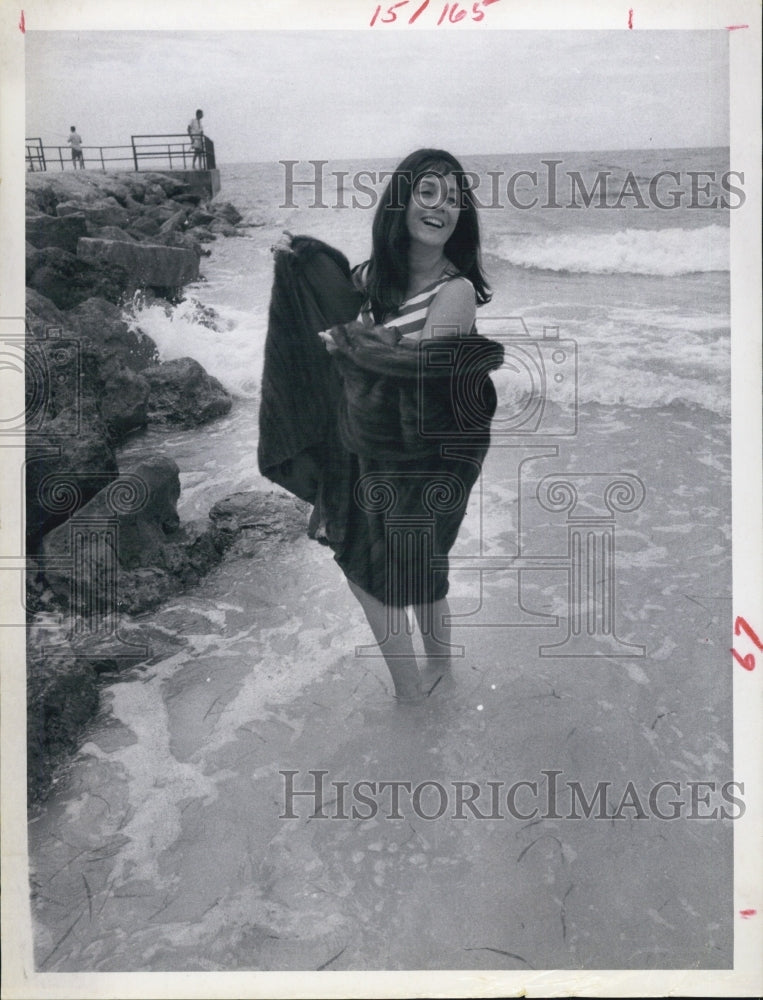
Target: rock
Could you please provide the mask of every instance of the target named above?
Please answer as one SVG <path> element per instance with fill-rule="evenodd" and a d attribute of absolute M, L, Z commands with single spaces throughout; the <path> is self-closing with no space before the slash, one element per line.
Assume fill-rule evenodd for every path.
<path fill-rule="evenodd" d="M 148 367 L 142 373 L 152 387 L 149 402 L 149 417 L 152 423 L 179 424 L 186 427 L 192 427 L 228 413 L 232 404 L 232 397 L 216 378 L 207 374 L 198 362 L 190 358 L 180 358 Z"/>
<path fill-rule="evenodd" d="M 161 204 L 166 200 L 166 196 L 164 190 L 159 184 L 152 182 L 148 182 L 145 187 L 144 192 L 144 204 L 147 206 Z"/>
<path fill-rule="evenodd" d="M 89 339 L 103 355 L 109 358 L 118 358 L 121 363 L 136 372 L 140 372 L 149 365 L 156 363 L 158 355 L 156 346 L 151 338 L 140 332 L 130 330 L 122 315 L 121 310 L 110 302 L 102 298 L 92 297 L 67 312 L 67 322 L 74 332 Z M 115 371 L 113 364 L 108 371 Z M 103 378 L 109 372 L 102 371 Z"/>
<path fill-rule="evenodd" d="M 173 246 L 187 249 L 193 252 L 198 256 L 205 255 L 209 255 L 212 251 L 204 251 L 200 242 L 195 239 L 192 232 L 184 232 L 172 231 L 167 233 L 158 235 L 152 238 L 152 242 L 168 246 Z"/>
<path fill-rule="evenodd" d="M 55 217 L 62 218 L 74 214 L 82 214 L 86 204 L 85 199 L 78 199 L 76 200 L 69 200 L 57 203 L 55 206 L 53 213 Z"/>
<path fill-rule="evenodd" d="M 197 208 L 189 215 L 188 220 L 189 226 L 204 226 L 208 225 L 216 219 L 215 215 L 205 209 Z"/>
<path fill-rule="evenodd" d="M 69 309 L 93 295 L 100 296 L 112 302 L 119 302 L 124 294 L 127 276 L 125 270 L 115 263 L 105 262 L 97 267 L 62 249 L 53 246 L 26 254 L 26 284 L 50 300 L 60 309 Z"/>
<path fill-rule="evenodd" d="M 149 176 L 160 176 L 155 174 L 136 176 L 133 172 L 123 171 L 109 173 L 95 170 L 79 171 L 66 171 L 61 172 L 29 173 L 26 178 L 27 200 L 41 211 L 54 215 L 58 204 L 74 203 L 78 205 L 104 203 L 132 208 L 132 203 L 144 201 Z M 164 189 L 158 185 L 160 200 L 166 200 Z"/>
<path fill-rule="evenodd" d="M 98 410 L 86 399 L 81 406 L 64 409 L 52 419 L 45 422 L 39 431 L 27 437 L 26 496 L 27 549 L 32 553 L 38 551 L 44 534 L 63 522 L 117 476 L 117 464 L 108 430 Z"/>
<path fill-rule="evenodd" d="M 148 382 L 136 373 L 156 359 L 155 343 L 142 334 L 129 330 L 118 309 L 103 299 L 90 299 L 63 315 L 46 299 L 30 291 L 28 312 L 30 329 L 37 327 L 38 333 L 27 348 L 27 422 L 32 434 L 45 433 L 45 423 L 40 427 L 36 418 L 37 400 L 43 400 L 43 420 L 51 420 L 64 410 L 88 408 L 100 413 L 111 443 L 116 443 L 134 430 L 146 425 L 148 417 L 147 405 L 150 388 Z M 63 330 L 61 336 L 55 336 L 56 324 Z"/>
<path fill-rule="evenodd" d="M 209 512 L 209 518 L 220 537 L 220 544 L 235 555 L 251 557 L 268 551 L 275 545 L 294 540 L 304 535 L 307 527 L 310 506 L 290 495 L 250 491 L 238 493 L 217 502 Z"/>
<path fill-rule="evenodd" d="M 142 483 L 146 496 L 145 503 L 136 511 L 129 510 L 120 516 L 119 563 L 126 569 L 154 564 L 158 555 L 153 545 L 161 547 L 167 536 L 175 533 L 180 526 L 176 506 L 180 493 L 179 471 L 177 464 L 170 457 L 158 455 L 144 460 L 128 469 L 128 475 Z M 95 497 L 91 504 L 97 506 L 100 497 Z M 106 511 L 110 505 L 102 505 Z"/>
<path fill-rule="evenodd" d="M 69 193 L 64 192 L 53 175 L 48 173 L 43 173 L 27 177 L 26 181 L 27 197 L 27 204 L 34 203 L 39 211 L 56 216 L 56 207 L 59 202 L 69 200 Z M 83 189 L 78 205 L 81 209 L 81 202 L 96 197 L 94 192 Z"/>
<path fill-rule="evenodd" d="M 196 206 L 206 199 L 202 195 L 192 191 L 186 193 L 176 194 L 173 196 L 173 200 L 177 203 L 188 205 Z"/>
<path fill-rule="evenodd" d="M 31 191 L 27 188 L 25 195 L 25 210 L 27 215 L 38 213 L 51 214 L 55 214 L 55 202 L 50 202 L 43 196 L 42 192 Z"/>
<path fill-rule="evenodd" d="M 75 254 L 79 237 L 85 236 L 87 231 L 85 215 L 79 211 L 61 218 L 43 214 L 35 216 L 26 216 L 26 240 L 37 248 L 58 247 Z"/>
<path fill-rule="evenodd" d="M 80 235 L 88 235 L 103 239 L 108 239 L 120 241 L 134 242 L 136 238 L 125 230 L 116 226 L 105 226 L 101 227 L 88 224 L 88 232 Z"/>
<path fill-rule="evenodd" d="M 56 215 L 63 216 L 74 213 L 83 213 L 87 221 L 96 226 L 112 226 L 123 227 L 129 225 L 131 219 L 130 212 L 123 208 L 113 197 L 102 200 L 83 204 L 77 201 L 59 203 L 56 207 Z"/>
<path fill-rule="evenodd" d="M 106 226 L 125 227 L 132 221 L 130 212 L 124 208 L 115 199 L 111 198 L 99 203 L 95 203 L 84 208 L 84 213 L 87 221 L 97 226 Z"/>
<path fill-rule="evenodd" d="M 143 216 L 155 219 L 162 225 L 180 210 L 185 211 L 177 203 L 166 200 L 159 204 L 151 206 L 144 209 Z"/>
<path fill-rule="evenodd" d="M 87 607 L 96 607 L 107 595 L 108 587 L 113 585 L 117 566 L 127 569 L 154 564 L 167 535 L 178 529 L 176 504 L 180 491 L 178 468 L 173 459 L 158 455 L 139 464 L 100 490 L 67 521 L 48 533 L 43 540 L 41 570 L 48 584 L 64 607 L 70 607 L 72 570 L 70 565 L 72 533 L 83 525 L 97 532 L 99 524 L 104 537 L 85 559 L 88 575 L 77 581 L 78 589 Z"/>
<path fill-rule="evenodd" d="M 25 382 L 27 433 L 33 435 L 44 431 L 44 424 L 68 409 L 79 412 L 87 408 L 97 409 L 96 398 L 102 388 L 100 359 L 90 343 L 84 341 L 65 328 L 59 332 L 52 328 L 46 335 L 30 340 L 27 345 Z"/>
<path fill-rule="evenodd" d="M 35 338 L 43 338 L 62 330 L 66 324 L 65 316 L 52 301 L 29 286 L 26 290 L 26 326 L 27 334 Z"/>
<path fill-rule="evenodd" d="M 216 217 L 222 219 L 232 225 L 242 221 L 242 216 L 232 204 L 226 201 L 217 202 L 213 201 L 210 207 Z"/>
<path fill-rule="evenodd" d="M 131 197 L 137 198 L 135 194 L 136 190 L 142 191 L 143 187 L 140 182 L 132 181 L 128 184 L 124 183 L 109 175 L 104 175 L 102 180 L 97 184 L 102 193 L 114 199 L 123 206 L 126 206 L 127 201 Z"/>
<path fill-rule="evenodd" d="M 128 231 L 130 234 L 139 239 L 143 239 L 146 237 L 152 237 L 159 233 L 162 223 L 157 219 L 147 215 L 139 218 L 129 226 Z"/>
<path fill-rule="evenodd" d="M 27 656 L 27 785 L 30 802 L 41 801 L 49 791 L 58 765 L 76 750 L 83 726 L 97 712 L 99 701 L 96 673 L 88 661 L 76 655 L 59 631 L 48 628 L 29 628 L 28 633 Z"/>
<path fill-rule="evenodd" d="M 185 301 L 192 307 L 187 313 L 188 317 L 193 323 L 206 327 L 211 330 L 219 331 L 224 328 L 224 322 L 218 312 L 212 307 L 204 304 L 193 298 Z"/>
<path fill-rule="evenodd" d="M 128 182 L 129 196 L 134 202 L 141 203 L 144 201 L 147 186 L 144 182 L 133 175 L 131 175 Z M 131 208 L 129 201 L 125 201 L 125 207 Z"/>
<path fill-rule="evenodd" d="M 181 209 L 169 217 L 161 226 L 158 234 L 165 235 L 182 229 L 185 225 L 187 216 L 187 212 Z"/>
<path fill-rule="evenodd" d="M 200 242 L 211 242 L 217 239 L 216 235 L 206 226 L 197 226 L 192 231 L 194 238 Z"/>
<path fill-rule="evenodd" d="M 135 220 L 140 217 L 144 210 L 144 206 L 142 202 L 128 195 L 124 202 L 124 206 L 130 214 L 132 219 Z M 145 192 L 141 192 L 142 195 Z"/>
<path fill-rule="evenodd" d="M 127 274 L 127 289 L 138 289 L 144 286 L 165 289 L 177 289 L 199 277 L 199 257 L 189 250 L 146 243 L 131 243 L 82 237 L 78 242 L 77 259 L 99 267 L 117 266 Z"/>
<path fill-rule="evenodd" d="M 115 444 L 135 430 L 145 427 L 148 422 L 148 401 L 150 393 L 150 387 L 147 380 L 127 367 L 123 367 L 105 380 L 103 391 L 100 401 L 101 415 Z"/>
<path fill-rule="evenodd" d="M 195 521 L 180 528 L 176 508 L 180 489 L 177 465 L 168 457 L 156 456 L 132 467 L 117 480 L 98 493 L 67 522 L 50 532 L 44 539 L 40 567 L 45 581 L 62 605 L 77 614 L 84 608 L 113 608 L 115 600 L 120 610 L 133 614 L 143 611 L 196 583 L 214 565 L 220 561 L 223 549 L 210 525 Z M 70 567 L 72 539 L 83 530 L 91 537 L 101 524 L 99 543 L 91 544 L 80 563 L 83 568 L 72 590 L 72 572 Z M 77 594 L 82 606 L 70 609 L 72 593 Z"/>
<path fill-rule="evenodd" d="M 224 551 L 219 539 L 205 522 L 198 520 L 183 525 L 173 534 L 167 537 L 157 553 L 157 562 L 149 567 L 141 567 L 120 573 L 119 598 L 122 610 L 131 614 L 136 614 L 165 602 L 174 595 L 196 585 L 212 568 L 220 563 Z"/>
<path fill-rule="evenodd" d="M 190 187 L 188 183 L 171 176 L 156 172 L 146 172 L 142 175 L 148 183 L 158 186 L 163 192 L 166 197 L 172 197 L 189 193 Z"/>
<path fill-rule="evenodd" d="M 239 235 L 239 232 L 235 226 L 222 219 L 216 219 L 208 226 L 210 233 L 219 234 L 227 237 L 231 237 Z"/>

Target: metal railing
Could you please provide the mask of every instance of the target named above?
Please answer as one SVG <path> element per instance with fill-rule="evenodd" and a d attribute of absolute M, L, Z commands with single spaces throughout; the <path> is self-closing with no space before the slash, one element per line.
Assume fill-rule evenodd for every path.
<path fill-rule="evenodd" d="M 25 138 L 26 148 L 26 157 L 27 169 L 30 171 L 44 171 L 47 169 L 43 146 L 41 138 Z"/>
<path fill-rule="evenodd" d="M 194 150 L 191 139 L 186 133 L 150 135 L 132 135 L 130 145 L 104 146 L 81 146 L 82 162 L 85 169 L 148 170 L 190 170 L 194 168 L 194 152 L 198 168 L 204 170 L 215 169 L 215 159 L 214 144 L 208 136 L 202 136 L 203 147 L 200 153 Z M 28 172 L 55 170 L 79 169 L 73 158 L 71 149 L 68 145 L 48 146 L 43 144 L 40 137 L 25 138 L 26 148 L 25 162 Z"/>

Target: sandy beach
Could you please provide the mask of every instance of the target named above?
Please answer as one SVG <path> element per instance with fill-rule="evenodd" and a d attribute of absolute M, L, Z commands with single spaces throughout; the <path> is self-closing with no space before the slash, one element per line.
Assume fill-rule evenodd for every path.
<path fill-rule="evenodd" d="M 566 452 L 570 467 L 609 468 L 615 441 L 642 475 L 648 495 L 638 511 L 618 517 L 617 630 L 621 639 L 646 645 L 643 659 L 541 657 L 538 645 L 563 639 L 566 627 L 454 627 L 454 640 L 465 647 L 450 681 L 441 683 L 422 707 L 396 707 L 382 660 L 354 655 L 371 637 L 330 553 L 305 538 L 249 558 L 230 558 L 197 588 L 138 621 L 162 643 L 161 657 L 104 690 L 102 711 L 75 760 L 29 829 L 37 960 L 39 971 L 410 969 L 725 968 L 731 963 L 732 821 L 701 819 L 722 803 L 717 790 L 731 779 L 730 666 L 725 648 L 729 622 L 726 427 L 721 419 L 706 430 L 706 448 L 689 455 L 683 445 L 692 410 L 652 410 L 648 421 L 625 412 L 618 423 L 593 406 L 582 411 L 580 437 Z M 360 782 L 436 783 L 447 790 L 447 810 L 439 817 L 436 785 L 422 788 L 417 802 L 400 786 L 399 816 L 390 817 L 389 789 L 371 807 L 349 796 Z M 483 474 L 482 503 L 503 502 L 509 524 L 513 514 L 502 451 L 492 449 Z M 489 781 L 501 783 L 499 818 L 455 817 L 455 782 L 478 783 L 480 813 L 491 814 Z M 569 818 L 569 786 L 577 781 L 589 800 L 599 781 L 612 783 L 602 816 Z M 452 613 L 473 616 L 481 601 L 474 572 L 452 573 Z M 544 582 L 523 587 L 524 606 L 558 610 L 563 585 Z M 677 819 L 660 819 L 646 805 L 650 790 L 660 781 L 678 782 L 678 795 L 664 787 L 657 804 L 667 817 L 671 798 L 684 800 Z M 512 592 L 505 573 L 483 587 L 481 621 Z M 314 790 L 316 769 L 323 772 L 325 819 L 315 815 L 315 796 L 294 796 L 289 820 L 285 789 Z M 479 523 L 473 502 L 458 547 L 469 552 Z M 691 801 L 691 782 L 715 782 L 709 805 Z M 548 810 L 549 771 L 558 771 L 558 807 Z M 517 782 L 537 783 L 516 790 L 514 816 L 506 805 L 506 790 Z M 623 797 L 630 781 L 647 815 Z M 340 782 L 346 782 L 344 811 L 336 801 Z"/>

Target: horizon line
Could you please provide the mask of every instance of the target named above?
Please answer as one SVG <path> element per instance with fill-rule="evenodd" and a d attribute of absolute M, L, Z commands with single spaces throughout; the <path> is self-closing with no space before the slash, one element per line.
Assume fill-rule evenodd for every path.
<path fill-rule="evenodd" d="M 552 150 L 538 151 L 499 152 L 459 153 L 458 158 L 501 156 L 548 156 L 556 154 L 568 155 L 598 153 L 629 153 L 711 150 L 730 150 L 730 144 L 720 145 L 640 147 L 603 147 L 586 149 Z M 342 160 L 341 161 L 370 159 L 381 160 L 400 160 L 399 156 L 369 154 L 351 155 L 325 155 L 294 156 L 282 156 L 277 158 L 234 160 L 221 162 L 219 166 L 231 166 L 243 164 L 261 164 L 278 163 L 284 160 L 293 160 L 301 162 Z"/>

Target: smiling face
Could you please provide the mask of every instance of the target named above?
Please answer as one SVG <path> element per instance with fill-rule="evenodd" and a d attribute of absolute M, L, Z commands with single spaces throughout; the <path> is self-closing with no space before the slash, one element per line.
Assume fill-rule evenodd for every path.
<path fill-rule="evenodd" d="M 460 193 L 456 178 L 453 174 L 444 175 L 432 172 L 423 174 L 417 181 L 411 193 L 411 197 L 406 212 L 406 222 L 411 241 L 431 247 L 439 246 L 444 247 L 454 232 L 458 221 L 460 209 Z"/>

